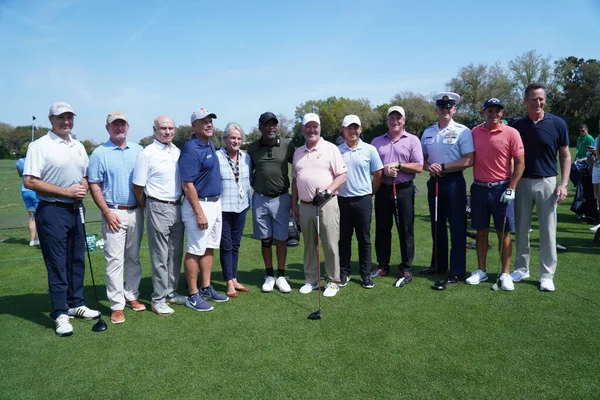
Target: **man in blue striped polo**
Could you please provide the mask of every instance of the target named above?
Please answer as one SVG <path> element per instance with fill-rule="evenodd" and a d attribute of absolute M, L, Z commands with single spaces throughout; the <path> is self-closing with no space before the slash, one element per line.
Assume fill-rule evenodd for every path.
<path fill-rule="evenodd" d="M 137 157 L 142 150 L 140 145 L 127 141 L 127 134 L 129 127 L 126 115 L 118 111 L 109 113 L 106 120 L 106 128 L 109 134 L 109 140 L 94 150 L 90 158 L 88 177 L 92 198 L 102 213 L 102 234 L 105 242 L 104 253 L 106 261 L 106 284 L 107 296 L 111 304 L 111 322 L 117 324 L 125 322 L 124 309 L 126 305 L 136 311 L 143 311 L 147 308 L 137 301 L 142 272 L 139 256 L 140 243 L 143 235 L 144 218 L 142 209 L 138 205 L 132 186 L 133 173 Z"/>

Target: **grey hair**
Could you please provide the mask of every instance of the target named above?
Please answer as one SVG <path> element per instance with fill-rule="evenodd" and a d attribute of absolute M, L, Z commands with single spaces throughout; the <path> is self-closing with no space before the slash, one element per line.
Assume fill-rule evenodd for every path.
<path fill-rule="evenodd" d="M 224 132 L 222 138 L 223 142 L 228 137 L 232 130 L 233 131 L 238 131 L 241 135 L 243 144 L 245 138 L 245 134 L 244 131 L 238 123 L 234 122 L 229 122 L 226 126 L 224 130 Z"/>

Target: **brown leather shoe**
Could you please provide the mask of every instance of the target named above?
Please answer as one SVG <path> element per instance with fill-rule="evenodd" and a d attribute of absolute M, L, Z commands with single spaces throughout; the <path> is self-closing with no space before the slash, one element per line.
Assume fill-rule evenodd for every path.
<path fill-rule="evenodd" d="M 233 292 L 226 292 L 226 295 L 229 297 L 233 298 L 238 297 L 238 292 L 234 290 Z"/>
<path fill-rule="evenodd" d="M 132 301 L 127 301 L 126 304 L 129 307 L 133 309 L 133 311 L 144 311 L 146 310 L 146 306 L 138 301 L 136 300 L 130 300 Z"/>
<path fill-rule="evenodd" d="M 238 286 L 240 287 L 235 287 L 236 291 L 243 292 L 249 292 L 250 290 L 250 289 L 243 286 Z"/>
<path fill-rule="evenodd" d="M 125 322 L 125 319 L 123 310 L 113 310 L 111 313 L 111 322 L 114 324 L 121 324 Z"/>

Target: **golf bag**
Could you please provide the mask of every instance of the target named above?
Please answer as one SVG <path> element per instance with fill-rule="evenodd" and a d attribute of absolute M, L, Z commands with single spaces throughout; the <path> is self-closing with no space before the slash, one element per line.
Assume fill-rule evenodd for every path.
<path fill-rule="evenodd" d="M 300 235 L 300 228 L 299 224 L 297 220 L 291 216 L 290 217 L 290 218 L 288 226 L 288 232 L 287 247 L 295 247 L 299 245 Z"/>

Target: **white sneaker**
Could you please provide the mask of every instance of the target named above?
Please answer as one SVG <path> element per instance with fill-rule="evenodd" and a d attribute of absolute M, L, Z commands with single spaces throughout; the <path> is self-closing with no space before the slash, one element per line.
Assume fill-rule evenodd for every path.
<path fill-rule="evenodd" d="M 339 290 L 339 288 L 337 284 L 333 282 L 329 282 L 326 286 L 324 291 L 323 294 L 324 297 L 332 297 L 336 295 Z"/>
<path fill-rule="evenodd" d="M 502 290 L 506 291 L 510 291 L 514 290 L 514 284 L 510 274 L 502 273 L 500 276 L 500 286 Z"/>
<path fill-rule="evenodd" d="M 68 311 L 68 317 L 73 318 L 79 318 L 88 320 L 91 319 L 95 319 L 99 317 L 100 317 L 100 312 L 96 310 L 89 309 L 88 307 L 84 306 L 79 306 L 81 307 L 74 308 L 70 308 Z"/>
<path fill-rule="evenodd" d="M 186 303 L 187 297 L 184 296 L 177 293 L 178 292 L 173 292 L 171 296 L 167 296 L 166 301 L 167 303 L 172 304 L 183 305 Z"/>
<path fill-rule="evenodd" d="M 275 284 L 275 278 L 271 276 L 267 276 L 263 285 L 262 286 L 262 292 L 268 293 L 272 292 Z"/>
<path fill-rule="evenodd" d="M 40 242 L 39 243 L 39 239 L 35 239 L 35 240 L 29 242 L 29 246 L 33 247 L 35 246 L 39 246 Z"/>
<path fill-rule="evenodd" d="M 69 320 L 69 316 L 65 314 L 61 314 L 55 321 L 56 322 L 56 326 L 55 333 L 59 336 L 69 336 L 73 334 L 73 328 Z"/>
<path fill-rule="evenodd" d="M 589 228 L 590 231 L 595 233 L 600 227 L 600 224 L 597 225 L 593 227 Z"/>
<path fill-rule="evenodd" d="M 519 270 L 515 270 L 514 272 L 510 274 L 512 281 L 516 283 L 521 281 L 522 280 L 530 277 L 529 271 L 524 273 L 523 272 Z"/>
<path fill-rule="evenodd" d="M 555 286 L 553 282 L 553 279 L 547 278 L 543 279 L 541 279 L 540 284 L 540 288 L 539 286 L 540 291 L 548 291 L 550 292 L 555 291 Z"/>
<path fill-rule="evenodd" d="M 281 276 L 276 279 L 275 283 L 277 287 L 281 293 L 289 293 L 291 292 L 291 288 L 287 281 L 285 277 Z"/>
<path fill-rule="evenodd" d="M 478 269 L 479 270 L 474 271 L 464 282 L 470 285 L 476 285 L 480 283 L 480 282 L 487 281 L 488 277 L 486 272 Z"/>
<path fill-rule="evenodd" d="M 307 282 L 299 289 L 299 293 L 303 294 L 307 294 L 311 292 L 313 290 L 318 288 L 318 285 L 314 284 L 314 285 Z"/>
<path fill-rule="evenodd" d="M 175 311 L 165 303 L 161 302 L 160 303 L 156 303 L 152 305 L 152 311 L 161 316 L 167 316 L 173 314 Z"/>

